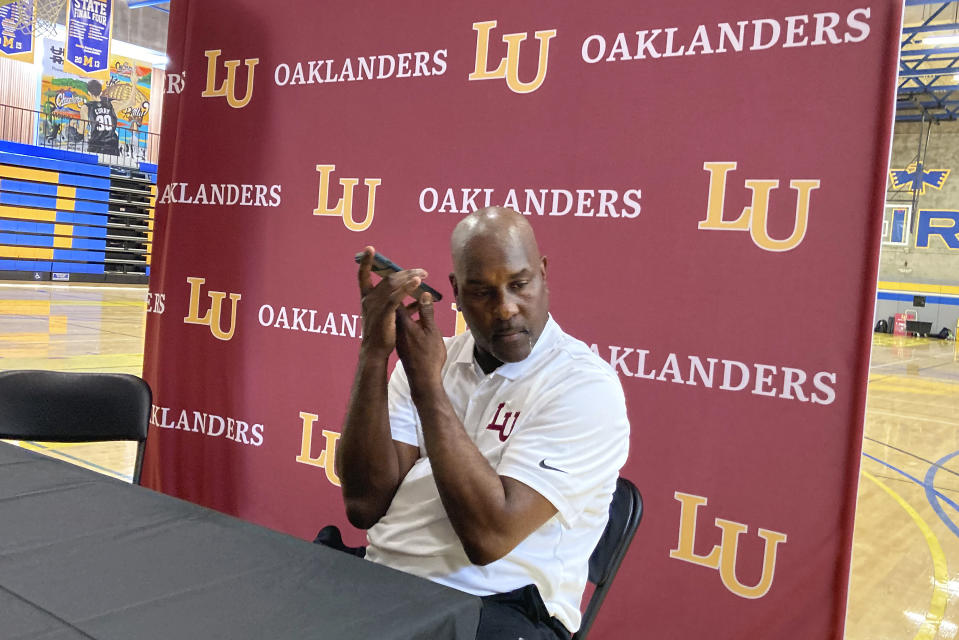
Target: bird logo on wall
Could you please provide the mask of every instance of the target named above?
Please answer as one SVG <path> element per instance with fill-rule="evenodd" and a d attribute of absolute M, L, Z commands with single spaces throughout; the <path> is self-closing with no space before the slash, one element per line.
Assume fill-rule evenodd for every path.
<path fill-rule="evenodd" d="M 904 169 L 894 169 L 889 172 L 893 188 L 898 189 L 907 188 L 916 192 L 920 195 L 925 194 L 927 185 L 937 190 L 941 190 L 950 173 L 951 169 L 919 169 L 917 163 L 912 163 Z"/>

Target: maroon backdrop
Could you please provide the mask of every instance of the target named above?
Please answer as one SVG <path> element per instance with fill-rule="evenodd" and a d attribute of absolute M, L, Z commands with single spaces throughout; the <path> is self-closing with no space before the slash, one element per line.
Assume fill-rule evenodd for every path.
<path fill-rule="evenodd" d="M 646 500 L 646 514 L 593 637 L 838 639 L 843 625 L 886 167 L 891 126 L 901 6 L 898 2 L 721 1 L 643 6 L 624 0 L 599 3 L 489 2 L 481 6 L 334 1 L 286 6 L 250 0 L 176 0 L 173 4 L 145 368 L 155 400 L 143 482 L 159 490 L 309 539 L 327 522 L 346 528 L 353 543 L 363 538 L 347 525 L 331 461 L 342 422 L 360 338 L 353 254 L 371 243 L 402 265 L 427 268 L 432 284 L 448 294 L 448 235 L 465 212 L 490 202 L 527 212 L 549 262 L 554 318 L 617 368 L 627 395 L 632 431 L 631 453 L 623 474 L 637 482 Z M 444 298 L 436 318 L 452 335 L 458 319 Z"/>

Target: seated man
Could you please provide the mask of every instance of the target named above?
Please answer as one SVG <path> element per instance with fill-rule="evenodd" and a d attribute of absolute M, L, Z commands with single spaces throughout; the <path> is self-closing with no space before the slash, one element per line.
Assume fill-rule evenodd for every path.
<path fill-rule="evenodd" d="M 445 341 L 433 320 L 433 302 L 429 294 L 416 292 L 427 272 L 415 268 L 390 275 L 373 287 L 370 274 L 374 249 L 368 246 L 359 271 L 364 326 L 358 366 L 342 437 L 337 448 L 337 469 L 350 522 L 369 531 L 366 558 L 485 598 L 477 638 L 567 638 L 580 626 L 579 606 L 587 578 L 589 557 L 604 529 L 618 473 L 627 456 L 629 428 L 622 388 L 613 370 L 581 342 L 565 334 L 548 313 L 547 262 L 540 254 L 531 227 L 523 216 L 508 209 L 488 208 L 465 217 L 453 230 L 451 286 L 470 331 Z M 388 358 L 395 347 L 400 359 L 388 382 Z"/>

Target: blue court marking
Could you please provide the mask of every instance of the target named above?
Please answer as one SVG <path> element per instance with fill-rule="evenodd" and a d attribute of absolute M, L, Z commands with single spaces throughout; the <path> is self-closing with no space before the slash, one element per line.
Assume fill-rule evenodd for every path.
<path fill-rule="evenodd" d="M 915 295 L 911 294 L 893 293 L 880 291 L 877 294 L 877 299 L 884 300 L 907 302 L 912 303 Z M 926 304 L 959 305 L 959 297 L 926 295 Z"/>
<path fill-rule="evenodd" d="M 955 456 L 959 455 L 959 451 L 955 451 L 937 460 L 936 463 L 929 468 L 926 474 L 924 483 L 927 499 L 932 507 L 943 522 L 959 537 L 959 527 L 955 523 L 944 511 L 939 503 L 940 492 L 934 490 L 934 480 L 936 475 L 943 465 Z"/>
<path fill-rule="evenodd" d="M 959 538 L 959 528 L 944 511 L 938 501 L 943 500 L 959 513 L 959 505 L 936 489 L 932 484 L 932 479 L 942 463 L 955 455 L 959 455 L 959 450 L 941 459 L 931 466 L 926 475 L 926 481 L 921 480 L 894 466 L 864 452 L 862 455 L 904 476 L 924 489 L 928 500 L 930 504 L 944 524 Z"/>

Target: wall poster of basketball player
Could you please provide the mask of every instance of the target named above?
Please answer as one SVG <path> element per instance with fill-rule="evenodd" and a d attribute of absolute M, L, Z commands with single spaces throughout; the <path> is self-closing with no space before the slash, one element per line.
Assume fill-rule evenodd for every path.
<path fill-rule="evenodd" d="M 109 68 L 99 72 L 81 76 L 64 70 L 65 45 L 61 40 L 45 39 L 40 44 L 42 63 L 38 109 L 42 114 L 35 144 L 82 152 L 114 154 L 140 161 L 145 160 L 149 135 L 152 75 L 153 71 L 150 63 L 111 53 Z M 96 142 L 89 148 L 91 139 L 98 140 L 103 134 L 96 136 L 97 127 L 105 126 L 106 118 L 99 124 L 89 112 L 88 105 L 92 102 L 104 102 L 106 98 L 112 106 L 115 133 L 118 140 L 118 150 L 98 151 L 100 144 Z M 98 96 L 91 95 L 88 84 L 95 79 L 102 88 Z"/>
<path fill-rule="evenodd" d="M 117 132 L 117 116 L 110 98 L 102 94 L 102 84 L 96 79 L 87 82 L 88 91 L 92 99 L 86 103 L 88 127 L 87 152 L 111 155 L 120 155 L 119 138 Z"/>

